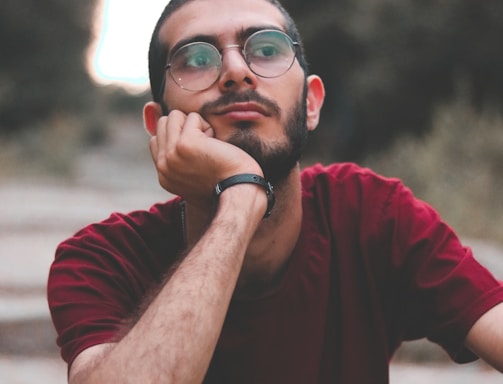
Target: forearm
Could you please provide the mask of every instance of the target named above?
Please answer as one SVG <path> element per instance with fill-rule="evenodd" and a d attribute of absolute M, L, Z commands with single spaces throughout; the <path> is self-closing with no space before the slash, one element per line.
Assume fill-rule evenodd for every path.
<path fill-rule="evenodd" d="M 493 308 L 485 314 L 477 321 L 468 334 L 466 341 L 467 346 L 480 357 L 496 369 L 503 373 L 503 302 Z"/>
<path fill-rule="evenodd" d="M 72 383 L 84 384 L 91 383 L 198 383 L 202 381 L 209 364 L 223 324 L 227 310 L 242 264 L 246 249 L 264 213 L 266 204 L 264 194 L 257 186 L 235 186 L 224 193 L 217 214 L 206 232 L 184 259 L 132 329 L 91 368 L 77 375 Z M 243 199 L 251 199 L 252 203 L 248 205 L 243 205 Z"/>

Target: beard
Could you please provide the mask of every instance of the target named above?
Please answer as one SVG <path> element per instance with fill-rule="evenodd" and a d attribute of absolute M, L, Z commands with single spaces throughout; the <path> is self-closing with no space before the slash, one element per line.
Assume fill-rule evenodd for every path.
<path fill-rule="evenodd" d="M 290 112 L 289 112 L 283 127 L 286 137 L 286 142 L 269 144 L 262 141 L 254 132 L 251 124 L 244 124 L 226 141 L 242 149 L 255 159 L 260 166 L 264 174 L 264 178 L 271 183 L 275 185 L 288 177 L 292 170 L 298 163 L 307 142 L 308 136 L 308 132 L 306 124 L 306 98 L 304 93 Z"/>
<path fill-rule="evenodd" d="M 293 108 L 288 112 L 283 127 L 287 142 L 273 143 L 265 143 L 255 133 L 251 122 L 236 123 L 236 132 L 226 141 L 242 149 L 257 161 L 263 172 L 266 180 L 275 185 L 288 177 L 292 170 L 298 163 L 308 140 L 308 131 L 306 123 L 307 93 L 307 83 L 305 83 L 303 91 Z M 242 93 L 227 93 L 217 100 L 204 105 L 199 112 L 204 117 L 213 109 L 220 106 L 224 106 L 233 102 L 241 102 L 254 101 L 263 105 L 275 116 L 281 121 L 282 112 L 277 103 L 261 96 L 253 90 L 249 90 Z M 165 115 L 169 114 L 169 107 L 161 103 Z"/>

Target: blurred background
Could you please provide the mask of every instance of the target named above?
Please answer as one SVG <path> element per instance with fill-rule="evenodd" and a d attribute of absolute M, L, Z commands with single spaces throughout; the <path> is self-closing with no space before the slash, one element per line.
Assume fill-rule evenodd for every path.
<path fill-rule="evenodd" d="M 58 359 L 45 299 L 45 281 L 56 244 L 84 225 L 107 217 L 110 212 L 146 208 L 154 202 L 169 197 L 159 188 L 148 150 L 148 137 L 142 126 L 141 113 L 143 105 L 149 99 L 146 58 L 150 34 L 166 1 L 88 0 L 0 1 L 0 237 L 0 366 L 12 374 L 0 383 L 35 383 L 45 374 L 53 384 L 65 382 L 64 367 Z M 282 2 L 298 23 L 312 71 L 322 76 L 328 92 L 319 127 L 313 134 L 302 163 L 353 161 L 386 175 L 400 177 L 421 198 L 431 203 L 498 276 L 503 279 L 503 120 L 503 1 L 452 0 L 448 2 L 424 0 L 286 0 Z M 392 382 L 419 382 L 424 365 L 443 368 L 451 366 L 443 352 L 425 343 L 413 343 L 399 352 Z M 491 372 L 479 364 L 460 369 L 466 380 L 473 371 L 479 381 Z M 402 379 L 409 363 L 424 362 L 414 368 L 414 378 Z M 423 371 L 438 379 L 443 371 Z"/>

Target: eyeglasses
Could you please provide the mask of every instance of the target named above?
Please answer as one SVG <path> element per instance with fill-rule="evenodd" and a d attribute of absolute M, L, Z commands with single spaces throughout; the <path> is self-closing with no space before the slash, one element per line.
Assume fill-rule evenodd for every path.
<path fill-rule="evenodd" d="M 241 48 L 241 45 L 229 45 L 219 51 L 214 45 L 204 42 L 195 42 L 182 46 L 172 56 L 169 63 L 165 67 L 177 85 L 183 89 L 195 92 L 205 90 L 215 83 L 220 76 L 222 69 L 222 55 L 224 50 L 234 48 Z M 241 52 L 245 61 L 252 72 L 258 76 L 265 78 L 273 78 L 281 76 L 289 70 L 293 64 L 299 44 L 295 42 L 284 32 L 277 30 L 261 30 L 249 36 L 242 47 Z"/>

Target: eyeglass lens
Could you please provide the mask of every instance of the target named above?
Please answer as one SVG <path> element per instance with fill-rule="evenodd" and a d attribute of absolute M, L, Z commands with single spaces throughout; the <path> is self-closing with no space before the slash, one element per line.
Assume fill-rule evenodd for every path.
<path fill-rule="evenodd" d="M 206 42 L 196 42 L 185 45 L 175 52 L 168 66 L 170 74 L 176 83 L 182 88 L 193 91 L 200 91 L 208 88 L 217 80 L 220 75 L 222 64 L 222 57 L 217 48 Z M 251 35 L 246 41 L 243 48 L 244 58 L 250 68 L 256 75 L 268 78 L 279 77 L 290 69 L 295 59 L 295 44 L 284 32 L 273 30 L 263 30 Z"/>

